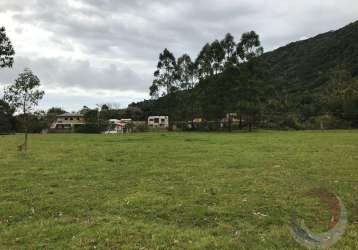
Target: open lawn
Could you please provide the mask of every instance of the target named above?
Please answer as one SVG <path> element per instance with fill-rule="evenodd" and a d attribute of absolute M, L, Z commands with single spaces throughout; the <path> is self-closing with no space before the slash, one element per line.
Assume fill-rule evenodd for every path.
<path fill-rule="evenodd" d="M 15 147 L 22 142 L 22 135 L 0 137 L 0 249 L 211 249 L 303 249 L 292 237 L 289 229 L 291 213 L 293 207 L 311 230 L 318 232 L 328 230 L 331 218 L 329 208 L 317 198 L 305 196 L 306 192 L 318 188 L 326 189 L 340 196 L 348 211 L 349 225 L 343 238 L 335 245 L 335 249 L 358 249 L 358 131 L 302 132 L 262 132 L 252 133 L 148 133 L 128 135 L 30 135 L 29 151 L 26 155 L 17 151 Z"/>

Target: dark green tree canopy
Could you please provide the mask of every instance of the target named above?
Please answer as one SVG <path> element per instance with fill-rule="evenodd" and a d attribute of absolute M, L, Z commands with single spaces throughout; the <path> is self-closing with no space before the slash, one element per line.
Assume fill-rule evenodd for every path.
<path fill-rule="evenodd" d="M 253 58 L 260 56 L 263 54 L 263 47 L 261 47 L 261 43 L 259 37 L 259 35 L 254 31 L 243 33 L 241 39 L 237 47 L 237 52 L 240 57 L 242 61 L 248 61 Z"/>
<path fill-rule="evenodd" d="M 0 68 L 8 67 L 12 67 L 14 59 L 15 52 L 10 40 L 7 36 L 5 32 L 5 28 L 4 27 L 0 27 Z"/>
<path fill-rule="evenodd" d="M 229 32 L 225 37 L 220 43 L 221 43 L 221 46 L 224 51 L 225 55 L 225 59 L 224 64 L 225 68 L 232 66 L 234 66 L 238 64 L 238 58 L 236 46 L 237 48 L 237 46 L 234 38 Z"/>
<path fill-rule="evenodd" d="M 186 54 L 185 54 L 178 58 L 177 65 L 178 75 L 181 89 L 185 89 L 189 90 L 194 88 L 196 81 L 197 73 L 195 65 L 192 61 L 190 56 Z"/>
<path fill-rule="evenodd" d="M 197 68 L 199 78 L 201 79 L 205 79 L 205 78 L 213 75 L 212 63 L 211 46 L 208 42 L 202 49 L 199 54 L 196 60 L 195 59 L 195 64 Z"/>
<path fill-rule="evenodd" d="M 14 130 L 15 128 L 15 120 L 13 116 L 15 109 L 10 107 L 10 106 L 8 103 L 1 99 L 0 100 L 0 134 L 7 133 L 8 133 Z"/>
<path fill-rule="evenodd" d="M 174 56 L 168 49 L 164 49 L 164 51 L 159 55 L 159 59 L 157 69 L 154 73 L 154 77 L 153 84 L 150 88 L 150 92 L 151 96 L 155 97 L 156 96 L 169 94 L 176 91 L 178 86 L 177 85 L 178 80 L 177 71 L 177 67 L 176 60 Z"/>

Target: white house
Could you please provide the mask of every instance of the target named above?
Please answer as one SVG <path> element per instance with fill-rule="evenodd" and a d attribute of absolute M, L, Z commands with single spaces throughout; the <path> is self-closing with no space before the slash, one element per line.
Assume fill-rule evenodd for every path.
<path fill-rule="evenodd" d="M 79 113 L 66 113 L 64 114 L 58 115 L 56 116 L 56 120 L 52 123 L 50 129 L 53 131 L 63 131 L 67 130 L 69 131 L 73 131 L 75 126 L 78 125 L 82 125 L 86 123 L 83 115 Z"/>
<path fill-rule="evenodd" d="M 165 129 L 169 127 L 169 117 L 167 116 L 149 116 L 148 119 L 148 126 L 151 128 L 161 128 Z"/>

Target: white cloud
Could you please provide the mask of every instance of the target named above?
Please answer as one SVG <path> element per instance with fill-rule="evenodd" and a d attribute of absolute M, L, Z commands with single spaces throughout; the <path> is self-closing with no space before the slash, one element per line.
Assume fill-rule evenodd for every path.
<path fill-rule="evenodd" d="M 11 81 L 26 66 L 31 67 L 40 77 L 46 89 L 60 88 L 69 90 L 61 95 L 61 99 L 49 94 L 45 102 L 52 104 L 54 99 L 60 104 L 72 98 L 70 89 L 75 87 L 87 95 L 88 100 L 94 103 L 97 97 L 95 91 L 101 89 L 105 91 L 124 92 L 133 91 L 130 95 L 131 99 L 141 98 L 146 95 L 152 80 L 152 73 L 156 66 L 158 54 L 165 48 L 172 50 L 176 56 L 187 52 L 194 58 L 205 43 L 224 36 L 229 31 L 238 39 L 242 33 L 249 30 L 256 30 L 261 36 L 262 42 L 266 50 L 270 50 L 305 37 L 310 37 L 320 33 L 339 28 L 355 20 L 358 12 L 358 2 L 354 0 L 305 0 L 297 1 L 275 0 L 234 0 L 183 0 L 179 1 L 169 0 L 85 0 L 0 0 L 0 24 L 5 26 L 16 50 L 16 57 L 14 70 L 0 70 L 0 83 Z M 113 98 L 123 98 L 124 102 L 130 100 L 113 93 Z M 112 95 L 103 95 L 110 100 Z M 94 98 L 88 97 L 87 92 Z"/>

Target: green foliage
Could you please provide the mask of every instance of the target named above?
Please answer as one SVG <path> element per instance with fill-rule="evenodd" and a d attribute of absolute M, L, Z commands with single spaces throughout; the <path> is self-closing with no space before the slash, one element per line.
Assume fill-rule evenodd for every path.
<path fill-rule="evenodd" d="M 16 79 L 14 83 L 6 88 L 4 95 L 4 99 L 9 102 L 10 105 L 15 108 L 18 109 L 25 114 L 29 112 L 33 107 L 37 106 L 39 101 L 43 98 L 44 93 L 45 92 L 39 89 L 40 85 L 40 81 L 38 77 L 32 73 L 31 69 L 25 69 L 23 73 L 20 73 L 19 77 Z"/>
<path fill-rule="evenodd" d="M 291 43 L 286 46 L 264 54 L 263 57 L 271 66 L 271 73 L 274 78 L 277 85 L 284 85 L 288 90 L 296 95 L 303 91 L 317 92 L 321 91 L 320 87 L 327 84 L 327 73 L 339 65 L 343 65 L 354 77 L 358 75 L 358 45 L 356 41 L 358 40 L 358 22 L 356 22 L 336 31 L 331 31 L 306 40 Z"/>
<path fill-rule="evenodd" d="M 259 36 L 255 31 L 251 31 L 243 34 L 239 43 L 237 46 L 237 53 L 241 59 L 241 60 L 245 61 L 249 61 L 252 59 L 262 55 L 263 53 L 263 47 L 261 47 L 261 43 L 259 37 Z"/>
<path fill-rule="evenodd" d="M 27 113 L 26 115 L 22 114 L 19 115 L 15 117 L 16 121 L 16 132 L 21 133 L 25 133 L 26 131 L 29 133 L 40 133 L 45 130 L 49 128 L 46 113 L 42 111 L 38 111 L 31 113 Z"/>
<path fill-rule="evenodd" d="M 9 86 L 5 89 L 4 98 L 11 106 L 18 110 L 22 112 L 24 119 L 22 123 L 24 127 L 25 136 L 23 144 L 18 148 L 22 149 L 27 150 L 27 145 L 29 128 L 31 123 L 29 115 L 30 111 L 34 108 L 43 97 L 45 92 L 39 89 L 40 85 L 40 81 L 38 77 L 32 73 L 31 69 L 25 69 L 23 73 L 22 72 L 13 84 Z"/>
<path fill-rule="evenodd" d="M 0 134 L 7 134 L 15 131 L 15 118 L 13 117 L 14 111 L 14 109 L 10 107 L 10 105 L 6 102 L 5 101 L 0 99 Z"/>
<path fill-rule="evenodd" d="M 48 110 L 46 114 L 46 119 L 48 127 L 56 120 L 56 116 L 59 115 L 66 113 L 66 111 L 61 108 L 55 107 L 53 107 L 49 109 Z"/>
<path fill-rule="evenodd" d="M 243 34 L 240 43 L 236 44 L 234 37 L 228 33 L 222 41 L 216 40 L 211 43 L 207 43 L 202 49 L 194 63 L 186 53 L 176 61 L 174 55 L 166 49 L 160 55 L 157 70 L 154 74 L 155 78 L 150 89 L 151 96 L 158 96 L 158 93 L 164 93 L 164 96 L 151 103 L 150 113 L 154 113 L 157 109 L 157 114 L 168 115 L 171 117 L 170 121 L 179 119 L 183 120 L 193 120 L 195 116 L 204 117 L 208 119 L 219 120 L 225 117 L 226 113 L 235 112 L 243 112 L 249 121 L 250 128 L 260 110 L 262 96 L 265 91 L 266 86 L 262 85 L 263 79 L 263 63 L 257 58 L 261 55 L 263 50 L 260 46 L 259 36 L 253 31 Z M 167 91 L 160 90 L 165 87 Z M 176 91 L 168 91 L 173 88 Z"/>
<path fill-rule="evenodd" d="M 75 125 L 74 130 L 75 133 L 93 134 L 101 133 L 101 132 L 105 130 L 106 126 L 103 125 L 103 127 L 98 126 L 98 124 L 96 123 L 87 123 L 85 124 Z"/>
<path fill-rule="evenodd" d="M 306 122 L 308 123 L 304 126 L 308 129 L 346 129 L 351 128 L 351 124 L 348 120 L 344 120 L 334 115 L 328 114 L 325 115 L 317 116 L 313 117 Z"/>
<path fill-rule="evenodd" d="M 0 27 L 0 68 L 8 67 L 12 67 L 14 59 L 15 52 L 10 40 L 7 36 L 4 27 Z"/>
<path fill-rule="evenodd" d="M 169 94 L 175 92 L 178 86 L 177 85 L 178 76 L 177 75 L 177 67 L 176 60 L 174 56 L 168 49 L 164 49 L 164 50 L 159 56 L 159 61 L 157 66 L 157 70 L 154 73 L 154 77 L 153 84 L 150 90 L 151 90 L 150 95 L 152 96 L 156 96 Z"/>

